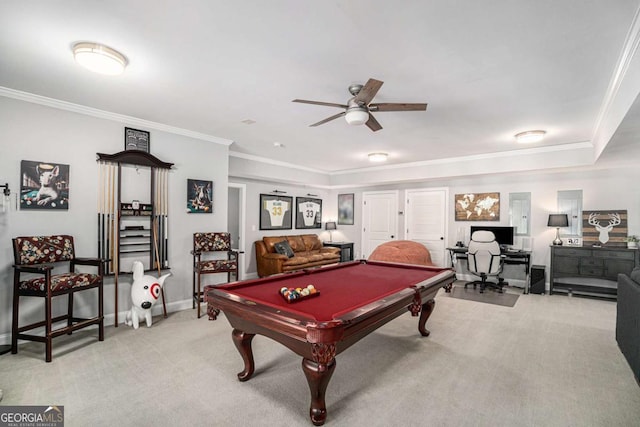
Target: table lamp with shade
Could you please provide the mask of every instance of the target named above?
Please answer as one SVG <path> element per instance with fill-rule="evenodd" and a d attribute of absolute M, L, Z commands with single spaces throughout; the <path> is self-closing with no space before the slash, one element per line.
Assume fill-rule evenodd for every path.
<path fill-rule="evenodd" d="M 559 236 L 559 228 L 568 226 L 568 214 L 550 214 L 548 218 L 548 222 L 547 226 L 552 227 L 556 227 L 556 237 L 551 244 L 555 245 L 563 245 L 562 241 Z"/>
<path fill-rule="evenodd" d="M 332 242 L 332 231 L 336 230 L 337 229 L 336 222 L 334 221 L 329 221 L 325 223 L 325 229 L 329 231 L 330 235 L 330 239 L 329 242 Z"/>

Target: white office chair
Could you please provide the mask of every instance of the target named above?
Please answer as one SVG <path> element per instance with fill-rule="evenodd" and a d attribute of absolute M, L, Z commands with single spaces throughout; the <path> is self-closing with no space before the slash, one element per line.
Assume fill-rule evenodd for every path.
<path fill-rule="evenodd" d="M 498 275 L 502 272 L 503 262 L 503 257 L 499 245 L 496 240 L 493 232 L 485 230 L 478 230 L 473 233 L 471 240 L 468 246 L 468 269 L 474 275 L 480 277 L 480 280 L 466 283 L 465 288 L 469 285 L 473 285 L 474 289 L 479 285 L 481 294 L 487 286 L 497 289 L 501 293 L 503 292 L 502 287 L 506 284 Z M 496 277 L 499 282 L 489 282 L 487 279 L 491 277 Z"/>

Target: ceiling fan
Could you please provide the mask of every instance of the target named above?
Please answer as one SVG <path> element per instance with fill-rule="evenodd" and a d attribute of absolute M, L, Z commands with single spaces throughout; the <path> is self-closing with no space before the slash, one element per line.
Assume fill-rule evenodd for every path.
<path fill-rule="evenodd" d="M 294 99 L 293 102 L 327 106 L 332 106 L 345 109 L 345 111 L 329 117 L 316 123 L 309 125 L 312 127 L 318 126 L 343 116 L 349 124 L 354 125 L 366 124 L 373 132 L 383 129 L 371 113 L 376 112 L 399 111 L 425 111 L 427 107 L 427 103 L 371 103 L 384 82 L 374 79 L 369 79 L 365 85 L 357 84 L 350 85 L 348 89 L 353 96 L 346 104 L 342 104 L 314 101 L 298 99 Z"/>

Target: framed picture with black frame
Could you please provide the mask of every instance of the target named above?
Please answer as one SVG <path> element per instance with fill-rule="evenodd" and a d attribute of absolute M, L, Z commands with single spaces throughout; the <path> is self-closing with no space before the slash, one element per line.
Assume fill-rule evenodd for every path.
<path fill-rule="evenodd" d="M 131 128 L 125 126 L 125 150 L 138 150 L 150 153 L 150 132 Z"/>
<path fill-rule="evenodd" d="M 292 219 L 293 197 L 288 196 L 265 194 L 260 194 L 260 230 L 281 230 L 292 229 Z"/>
<path fill-rule="evenodd" d="M 204 180 L 192 179 L 187 179 L 187 213 L 213 213 L 213 182 Z"/>
<path fill-rule="evenodd" d="M 338 194 L 338 225 L 354 225 L 354 193 L 349 194 Z"/>
<path fill-rule="evenodd" d="M 321 199 L 306 197 L 296 197 L 296 229 L 317 229 L 321 228 L 322 216 L 322 201 Z"/>

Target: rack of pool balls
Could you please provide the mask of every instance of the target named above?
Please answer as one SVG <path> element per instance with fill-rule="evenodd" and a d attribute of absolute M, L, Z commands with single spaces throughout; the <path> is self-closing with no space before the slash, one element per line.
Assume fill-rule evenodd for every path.
<path fill-rule="evenodd" d="M 300 300 L 319 295 L 319 291 L 315 288 L 313 284 L 309 284 L 304 288 L 292 288 L 282 287 L 279 292 L 288 303 L 292 303 Z"/>

